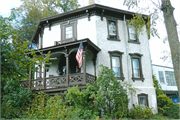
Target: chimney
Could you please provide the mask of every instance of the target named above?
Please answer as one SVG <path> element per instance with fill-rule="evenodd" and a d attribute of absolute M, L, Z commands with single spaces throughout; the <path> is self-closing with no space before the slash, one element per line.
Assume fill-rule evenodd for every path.
<path fill-rule="evenodd" d="M 89 0 L 89 5 L 90 5 L 94 4 L 94 0 Z"/>

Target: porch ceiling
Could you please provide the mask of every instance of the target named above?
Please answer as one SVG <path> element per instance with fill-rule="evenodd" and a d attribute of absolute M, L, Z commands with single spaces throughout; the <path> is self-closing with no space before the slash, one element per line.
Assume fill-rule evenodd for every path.
<path fill-rule="evenodd" d="M 53 46 L 40 49 L 39 50 L 40 52 L 47 53 L 50 51 L 51 51 L 51 53 L 64 50 L 66 49 L 70 49 L 79 48 L 79 46 L 82 40 L 83 46 L 83 47 L 87 47 L 87 49 L 94 53 L 96 55 L 101 49 L 92 42 L 90 42 L 92 41 L 88 39 L 90 38 L 86 38 L 84 39 L 83 39 L 71 42 L 65 43 L 63 43 L 59 45 L 55 45 Z M 39 54 L 39 53 L 36 49 L 35 52 L 38 56 Z M 25 53 L 30 55 L 30 52 Z"/>

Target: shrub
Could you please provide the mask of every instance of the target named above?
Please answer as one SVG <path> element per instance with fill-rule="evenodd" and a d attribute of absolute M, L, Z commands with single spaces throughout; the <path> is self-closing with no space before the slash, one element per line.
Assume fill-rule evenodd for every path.
<path fill-rule="evenodd" d="M 127 97 L 127 89 L 131 90 L 129 91 L 131 92 L 135 92 L 135 89 L 132 88 L 132 86 L 126 83 L 121 83 L 123 82 L 118 81 L 116 77 L 114 77 L 115 75 L 112 69 L 109 69 L 108 67 L 101 65 L 100 64 L 101 70 L 98 75 L 98 78 L 96 82 L 96 93 L 95 101 L 100 110 L 104 110 L 103 111 L 104 118 L 113 118 L 117 119 L 123 117 L 121 116 L 126 117 L 128 113 L 128 103 L 129 101 Z"/>
<path fill-rule="evenodd" d="M 180 117 L 179 113 L 180 115 L 180 108 L 178 104 L 174 104 L 170 98 L 165 95 L 161 89 L 160 85 L 159 85 L 157 80 L 156 79 L 154 75 L 153 77 L 154 87 L 155 87 L 157 98 L 158 112 L 163 115 L 166 116 L 172 117 L 173 118 L 178 119 Z"/>
<path fill-rule="evenodd" d="M 65 95 L 65 101 L 64 98 L 60 95 L 50 96 L 42 92 L 41 92 L 37 95 L 33 101 L 31 106 L 27 113 L 28 113 L 28 117 L 31 119 L 96 119 L 98 113 L 95 111 L 95 107 L 90 100 L 89 102 L 88 99 L 89 98 L 87 89 L 81 91 L 77 88 L 79 87 L 70 87 L 72 88 L 68 88 L 68 92 Z"/>
<path fill-rule="evenodd" d="M 130 108 L 129 116 L 133 119 L 146 119 L 150 118 L 153 114 L 150 108 L 149 107 L 139 106 L 139 105 L 135 107 L 131 109 Z"/>
<path fill-rule="evenodd" d="M 34 95 L 31 90 L 25 89 L 18 86 L 20 86 L 20 82 L 15 80 L 9 80 L 11 81 L 7 81 L 7 82 L 3 89 L 4 89 L 4 91 L 5 95 L 2 96 L 2 100 L 1 113 L 1 117 L 3 118 L 10 119 L 14 118 L 18 118 L 22 117 L 25 118 L 24 114 L 31 102 L 34 97 L 35 93 Z"/>

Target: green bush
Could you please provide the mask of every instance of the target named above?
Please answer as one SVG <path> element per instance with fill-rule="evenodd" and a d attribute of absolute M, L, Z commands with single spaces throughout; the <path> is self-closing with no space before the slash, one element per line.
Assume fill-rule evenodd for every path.
<path fill-rule="evenodd" d="M 146 119 L 150 118 L 153 114 L 150 108 L 149 107 L 139 106 L 139 105 L 135 107 L 131 109 L 130 108 L 129 116 L 133 119 Z"/>
<path fill-rule="evenodd" d="M 156 90 L 157 100 L 158 112 L 163 115 L 166 116 L 171 117 L 177 119 L 180 117 L 180 108 L 178 104 L 174 104 L 170 98 L 165 95 L 161 89 L 160 85 L 159 85 L 157 80 L 156 80 L 155 76 L 153 76 L 153 80 L 155 89 Z"/>
<path fill-rule="evenodd" d="M 37 95 L 33 101 L 31 106 L 27 113 L 28 114 L 28 118 L 33 119 L 96 119 L 98 113 L 95 111 L 95 107 L 90 100 L 88 103 L 88 95 L 86 95 L 87 89 L 85 90 L 80 91 L 78 88 L 79 87 L 70 87 L 72 88 L 68 88 L 68 92 L 65 94 L 65 98 L 66 100 L 60 95 L 50 96 L 42 92 L 41 92 Z"/>
<path fill-rule="evenodd" d="M 135 92 L 135 89 L 130 85 L 124 82 L 122 82 L 118 81 L 116 77 L 114 77 L 115 75 L 112 69 L 109 69 L 108 67 L 101 65 L 100 66 L 101 70 L 98 74 L 98 78 L 96 82 L 96 86 L 97 85 L 95 90 L 97 94 L 96 93 L 95 101 L 97 104 L 97 108 L 98 106 L 99 110 L 103 110 L 103 118 L 116 119 L 123 117 L 127 117 L 128 111 L 128 104 L 129 100 L 127 97 L 127 90 L 128 88 L 130 92 Z"/>
<path fill-rule="evenodd" d="M 19 81 L 13 80 L 9 80 L 11 81 L 7 81 L 6 85 L 3 87 L 5 95 L 2 96 L 2 100 L 1 113 L 1 117 L 4 118 L 8 119 L 24 117 L 23 118 L 27 117 L 25 115 L 25 112 L 31 103 L 32 99 L 33 99 L 35 94 L 33 94 L 31 90 L 26 89 L 19 87 L 20 85 Z"/>
<path fill-rule="evenodd" d="M 164 115 L 157 113 L 159 114 L 155 114 L 153 115 L 148 119 L 174 119 L 166 116 L 162 116 Z"/>

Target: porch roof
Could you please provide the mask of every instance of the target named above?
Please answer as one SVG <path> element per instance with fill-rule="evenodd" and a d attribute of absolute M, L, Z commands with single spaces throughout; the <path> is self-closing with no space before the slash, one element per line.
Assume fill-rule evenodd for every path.
<path fill-rule="evenodd" d="M 48 53 L 50 50 L 52 54 L 52 52 L 60 51 L 65 49 L 78 48 L 82 40 L 83 46 L 87 46 L 88 50 L 92 50 L 90 51 L 93 52 L 95 54 L 97 54 L 101 49 L 92 42 L 89 38 L 85 38 L 85 39 L 78 40 L 70 42 L 64 43 L 61 44 L 48 47 L 33 51 L 38 55 L 39 55 L 39 51 L 44 53 Z M 25 53 L 30 55 L 31 53 L 29 52 Z"/>

